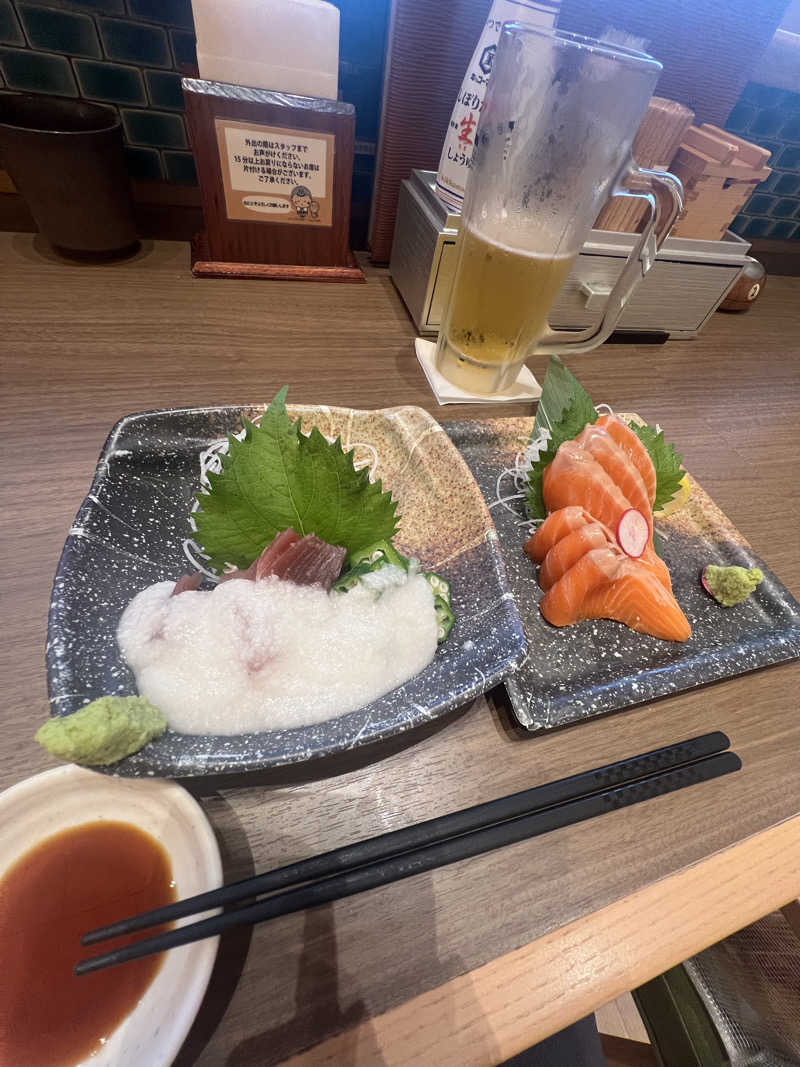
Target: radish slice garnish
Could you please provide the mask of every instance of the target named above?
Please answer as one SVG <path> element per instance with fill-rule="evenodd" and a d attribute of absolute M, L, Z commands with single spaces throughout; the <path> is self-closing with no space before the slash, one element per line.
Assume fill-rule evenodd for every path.
<path fill-rule="evenodd" d="M 701 583 L 704 589 L 708 594 L 716 599 L 716 596 L 713 590 L 707 580 L 706 573 L 707 567 L 704 567 L 701 573 Z"/>
<path fill-rule="evenodd" d="M 619 520 L 616 533 L 618 543 L 623 551 L 630 557 L 637 558 L 642 555 L 648 543 L 650 532 L 646 517 L 637 509 L 631 508 L 623 512 Z"/>

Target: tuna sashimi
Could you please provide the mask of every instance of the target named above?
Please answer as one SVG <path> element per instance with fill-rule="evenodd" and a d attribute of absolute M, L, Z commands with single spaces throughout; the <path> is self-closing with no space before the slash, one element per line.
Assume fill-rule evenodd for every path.
<path fill-rule="evenodd" d="M 341 571 L 346 554 L 346 548 L 330 545 L 310 533 L 289 546 L 274 563 L 270 573 L 282 579 L 302 585 L 320 585 L 329 590 Z"/>
<path fill-rule="evenodd" d="M 606 430 L 617 444 L 629 457 L 643 479 L 651 509 L 655 500 L 657 479 L 655 469 L 649 453 L 643 443 L 632 429 L 624 422 L 615 415 L 604 415 L 599 417 L 595 425 Z"/>
<path fill-rule="evenodd" d="M 609 530 L 600 523 L 588 523 L 568 533 L 549 550 L 541 566 L 539 577 L 539 583 L 542 589 L 546 591 L 568 571 L 586 553 L 594 549 L 605 548 L 613 545 L 613 539 Z"/>
<path fill-rule="evenodd" d="M 236 569 L 221 576 L 220 583 L 235 579 L 261 581 L 272 575 L 299 585 L 320 585 L 328 591 L 340 573 L 346 554 L 345 548 L 328 544 L 311 534 L 301 538 L 294 529 L 290 528 L 277 534 L 252 564 L 246 569 Z"/>
<path fill-rule="evenodd" d="M 524 550 L 535 563 L 541 563 L 551 548 L 569 533 L 593 521 L 591 516 L 580 506 L 563 507 L 551 513 L 524 545 Z"/>
<path fill-rule="evenodd" d="M 642 476 L 630 457 L 614 440 L 604 427 L 590 424 L 575 439 L 601 466 L 630 502 L 632 508 L 636 509 L 645 517 L 650 532 L 652 532 L 652 505 Z"/>
<path fill-rule="evenodd" d="M 596 589 L 602 590 L 614 577 L 620 565 L 621 551 L 609 547 L 589 550 L 546 592 L 540 603 L 541 614 L 552 624 L 559 627 L 569 625 L 584 617 L 581 613 L 587 594 Z"/>
<path fill-rule="evenodd" d="M 202 582 L 204 576 L 202 572 L 198 571 L 191 575 L 182 575 L 176 582 L 170 596 L 175 596 L 187 591 L 193 591 L 197 590 Z"/>
<path fill-rule="evenodd" d="M 231 580 L 240 579 L 255 581 L 256 577 L 256 572 L 259 556 L 247 569 L 241 569 L 235 568 L 231 571 L 225 572 L 220 576 L 218 585 Z"/>
<path fill-rule="evenodd" d="M 691 626 L 671 592 L 667 591 L 651 571 L 640 566 L 638 560 L 628 559 L 621 562 L 616 576 L 609 584 L 589 591 L 583 601 L 578 618 L 607 618 L 622 622 L 633 630 L 666 640 L 683 642 L 691 636 Z"/>
<path fill-rule="evenodd" d="M 272 565 L 287 547 L 299 539 L 299 535 L 291 528 L 277 534 L 267 545 L 256 559 L 245 569 L 236 568 L 222 574 L 219 580 L 220 584 L 231 580 L 240 579 L 256 581 L 272 573 Z"/>
<path fill-rule="evenodd" d="M 291 527 L 278 533 L 262 552 L 255 562 L 255 580 L 261 580 L 274 572 L 275 564 L 289 547 L 300 540 L 300 535 Z"/>

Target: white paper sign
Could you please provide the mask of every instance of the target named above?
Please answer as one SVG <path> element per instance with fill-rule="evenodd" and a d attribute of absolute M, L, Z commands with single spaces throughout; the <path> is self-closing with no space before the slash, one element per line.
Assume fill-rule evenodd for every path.
<path fill-rule="evenodd" d="M 293 188 L 300 186 L 307 188 L 314 197 L 326 196 L 327 181 L 326 164 L 326 140 L 290 133 L 266 132 L 262 129 L 246 129 L 227 126 L 225 132 L 231 186 L 236 189 L 262 193 L 289 194 Z"/>

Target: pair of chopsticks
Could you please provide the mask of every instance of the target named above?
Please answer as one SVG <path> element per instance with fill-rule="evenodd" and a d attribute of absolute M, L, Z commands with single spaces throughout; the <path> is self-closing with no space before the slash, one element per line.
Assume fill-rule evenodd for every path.
<path fill-rule="evenodd" d="M 88 945 L 270 893 L 265 899 L 188 924 L 78 963 L 74 973 L 81 975 L 220 934 L 236 926 L 247 925 L 334 901 L 601 815 L 607 811 L 631 805 L 739 770 L 742 764 L 724 733 L 713 732 L 618 762 L 439 817 L 312 857 L 112 924 L 83 935 L 82 944 Z"/>

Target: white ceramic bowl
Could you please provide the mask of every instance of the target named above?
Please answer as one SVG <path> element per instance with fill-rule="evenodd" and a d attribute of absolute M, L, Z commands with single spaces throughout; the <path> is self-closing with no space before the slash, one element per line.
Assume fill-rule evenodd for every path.
<path fill-rule="evenodd" d="M 200 806 L 185 789 L 171 781 L 114 778 L 68 764 L 25 780 L 0 793 L 0 877 L 16 859 L 43 839 L 69 827 L 105 818 L 128 822 L 144 830 L 160 842 L 170 859 L 178 897 L 187 897 L 222 885 L 221 857 L 213 831 Z M 205 992 L 216 956 L 218 937 L 169 950 L 155 978 L 131 1014 L 118 1026 L 101 1050 L 83 1062 L 89 1067 L 167 1067 L 175 1058 L 193 1022 Z M 177 925 L 195 920 L 188 917 Z"/>

